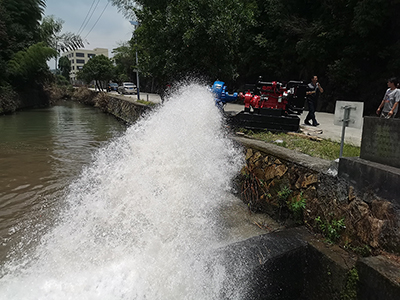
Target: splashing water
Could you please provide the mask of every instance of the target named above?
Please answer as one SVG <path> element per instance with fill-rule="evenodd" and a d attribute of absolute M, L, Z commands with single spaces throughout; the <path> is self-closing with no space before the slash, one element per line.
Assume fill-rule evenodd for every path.
<path fill-rule="evenodd" d="M 223 243 L 219 228 L 219 213 L 229 191 L 232 178 L 238 173 L 243 163 L 243 155 L 226 136 L 223 126 L 223 119 L 206 87 L 198 84 L 192 84 L 179 89 L 166 104 L 145 117 L 127 130 L 126 134 L 99 151 L 95 163 L 83 171 L 79 179 L 69 187 L 66 200 L 67 208 L 62 212 L 56 225 L 44 236 L 34 253 L 7 263 L 1 273 L 0 286 L 0 299 L 218 299 L 223 285 L 224 269 L 215 267 L 211 273 L 206 257 Z"/>

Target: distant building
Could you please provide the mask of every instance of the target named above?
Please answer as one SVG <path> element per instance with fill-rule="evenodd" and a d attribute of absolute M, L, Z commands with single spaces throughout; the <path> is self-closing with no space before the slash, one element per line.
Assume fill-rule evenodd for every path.
<path fill-rule="evenodd" d="M 63 56 L 67 57 L 70 61 L 71 63 L 71 67 L 70 78 L 72 82 L 76 81 L 77 72 L 82 69 L 82 68 L 89 60 L 89 59 L 98 55 L 103 55 L 107 57 L 108 57 L 108 49 L 104 48 L 96 48 L 92 50 L 79 49 L 63 53 L 62 57 Z"/>

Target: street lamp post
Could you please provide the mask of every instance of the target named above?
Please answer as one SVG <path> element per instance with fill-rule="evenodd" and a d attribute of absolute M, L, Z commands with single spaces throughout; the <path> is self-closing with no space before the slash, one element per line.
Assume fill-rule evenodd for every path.
<path fill-rule="evenodd" d="M 137 48 L 136 50 L 136 71 L 137 87 L 137 100 L 140 100 L 140 89 L 139 78 L 138 61 L 138 57 Z M 131 25 L 135 25 L 135 31 L 140 24 L 136 21 L 130 21 Z M 132 36 L 133 38 L 134 34 L 134 32 Z"/>

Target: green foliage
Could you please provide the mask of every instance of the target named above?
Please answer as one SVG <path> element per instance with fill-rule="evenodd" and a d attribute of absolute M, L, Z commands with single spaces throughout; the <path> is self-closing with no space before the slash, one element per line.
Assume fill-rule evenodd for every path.
<path fill-rule="evenodd" d="M 343 300 L 356 300 L 358 299 L 357 294 L 357 290 L 359 279 L 359 277 L 358 272 L 356 268 L 352 268 L 348 273 L 347 275 L 347 279 L 345 287 L 341 293 L 341 295 L 340 299 Z"/>
<path fill-rule="evenodd" d="M 306 206 L 306 199 L 304 198 L 302 193 L 300 193 L 298 197 L 292 197 L 291 199 L 287 201 L 287 205 L 289 209 L 293 214 L 296 221 L 301 224 L 303 221 L 303 212 Z"/>
<path fill-rule="evenodd" d="M 279 191 L 278 191 L 277 195 L 279 199 L 279 200 L 286 201 L 288 197 L 289 197 L 292 192 L 288 186 L 283 186 L 281 190 Z"/>
<path fill-rule="evenodd" d="M 5 112 L 11 112 L 18 108 L 23 101 L 25 105 L 29 105 L 30 97 L 27 99 L 19 99 L 19 94 L 30 95 L 32 91 L 42 89 L 44 84 L 53 81 L 54 77 L 50 72 L 46 63 L 48 59 L 56 55 L 56 51 L 50 48 L 46 40 L 43 39 L 42 31 L 40 22 L 45 8 L 46 1 L 42 0 L 0 0 L 0 89 L 1 93 L 0 102 L 0 111 Z"/>
<path fill-rule="evenodd" d="M 18 96 L 13 89 L 9 84 L 3 84 L 5 85 L 0 85 L 0 115 L 8 113 L 11 113 L 17 110 L 19 105 L 18 100 Z"/>
<path fill-rule="evenodd" d="M 45 7 L 45 1 L 41 0 L 9 0 L 5 1 L 0 1 L 0 18 L 5 26 L 3 33 L 3 38 L 1 38 L 1 52 L 9 50 L 14 53 L 20 51 L 24 48 L 40 41 L 39 30 L 39 22 Z"/>
<path fill-rule="evenodd" d="M 66 86 L 70 85 L 70 84 L 69 80 L 62 75 L 56 75 L 56 84 L 60 86 Z"/>
<path fill-rule="evenodd" d="M 58 64 L 58 68 L 61 70 L 61 74 L 65 79 L 69 81 L 69 76 L 71 69 L 71 63 L 69 59 L 65 56 L 62 56 L 59 60 Z"/>
<path fill-rule="evenodd" d="M 52 49 L 45 46 L 44 43 L 36 43 L 25 50 L 17 52 L 14 56 L 8 63 L 8 69 L 11 77 L 15 85 L 22 86 L 26 84 L 26 82 L 44 79 L 44 78 L 49 72 L 48 67 L 46 63 L 48 59 L 49 59 L 55 55 L 55 50 Z"/>
<path fill-rule="evenodd" d="M 104 82 L 108 82 L 110 80 L 114 77 L 114 67 L 111 59 L 108 58 L 103 55 L 99 55 L 90 59 L 83 67 L 78 73 L 77 76 L 79 80 L 83 80 L 84 82 L 89 83 L 94 80 L 96 82 L 96 86 L 101 90 L 105 88 L 103 85 Z"/>
<path fill-rule="evenodd" d="M 245 29 L 252 25 L 254 3 L 246 1 L 230 0 L 219 1 L 207 0 L 193 1 L 180 0 L 176 1 L 166 1 L 162 3 L 155 1 L 142 1 L 143 5 L 140 9 L 136 9 L 135 13 L 141 25 L 135 32 L 134 40 L 140 53 L 139 55 L 141 70 L 147 73 L 152 74 L 163 81 L 167 81 L 171 78 L 177 78 L 189 74 L 193 74 L 231 79 L 237 76 L 238 66 L 237 61 L 241 59 L 237 50 L 240 44 L 241 36 L 245 35 Z M 124 1 L 112 1 L 121 7 Z"/>
<path fill-rule="evenodd" d="M 279 139 L 285 143 L 274 143 L 277 145 L 304 153 L 308 155 L 330 160 L 334 160 L 339 157 L 340 151 L 340 143 L 329 140 L 314 140 L 306 139 L 302 137 L 298 136 L 289 135 L 285 133 L 273 133 L 269 131 L 265 130 L 259 131 L 253 131 L 245 129 L 238 129 L 239 132 L 242 132 L 251 137 L 264 141 L 271 143 Z M 343 155 L 347 157 L 358 157 L 360 154 L 360 147 L 355 146 L 348 144 L 344 144 Z"/>
<path fill-rule="evenodd" d="M 330 221 L 330 222 L 326 220 L 322 220 L 320 216 L 319 216 L 315 218 L 315 222 L 318 227 L 322 232 L 326 238 L 328 242 L 333 243 L 339 240 L 341 233 L 346 227 L 345 228 L 344 218 L 343 218 L 339 220 L 334 219 Z"/>
<path fill-rule="evenodd" d="M 354 246 L 350 244 L 347 244 L 343 247 L 352 251 L 358 255 L 362 256 L 363 257 L 367 257 L 371 255 L 372 254 L 372 250 L 368 245 Z"/>
<path fill-rule="evenodd" d="M 125 43 L 112 50 L 114 60 L 116 65 L 115 72 L 115 81 L 120 82 L 132 81 L 133 72 L 136 67 L 135 55 L 135 51 L 130 43 Z"/>
<path fill-rule="evenodd" d="M 22 51 L 28 47 L 40 41 L 39 33 L 39 22 L 45 6 L 45 1 L 37 0 L 2 0 L 0 3 L 0 70 L 0 85 L 4 81 L 8 81 L 8 71 L 7 67 L 9 61 L 17 52 Z"/>
<path fill-rule="evenodd" d="M 289 196 L 291 195 L 292 191 L 288 186 L 284 186 L 277 192 L 278 204 L 280 209 L 285 206 L 286 203 Z"/>
<path fill-rule="evenodd" d="M 156 103 L 149 101 L 141 100 L 137 100 L 136 102 L 146 105 L 151 106 L 155 106 L 156 104 Z"/>
<path fill-rule="evenodd" d="M 80 36 L 70 32 L 65 33 L 61 33 L 62 27 L 64 21 L 60 19 L 56 19 L 53 15 L 44 17 L 42 22 L 40 26 L 40 35 L 41 39 L 47 46 L 56 50 L 59 52 L 69 51 L 84 46 L 82 40 Z"/>
<path fill-rule="evenodd" d="M 45 43 L 50 47 L 51 47 L 56 50 L 56 44 L 55 35 L 59 34 L 61 32 L 64 21 L 60 19 L 55 19 L 55 17 L 53 16 L 47 16 L 43 18 L 40 28 L 40 32 L 41 40 Z"/>
<path fill-rule="evenodd" d="M 372 253 L 372 249 L 367 245 L 362 245 L 364 246 L 354 247 L 350 248 L 357 254 L 361 256 L 366 257 L 370 256 Z"/>

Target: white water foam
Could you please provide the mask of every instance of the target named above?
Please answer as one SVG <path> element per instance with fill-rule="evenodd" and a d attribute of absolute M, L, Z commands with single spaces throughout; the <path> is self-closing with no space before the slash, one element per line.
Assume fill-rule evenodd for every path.
<path fill-rule="evenodd" d="M 239 171 L 243 163 L 243 155 L 226 136 L 222 116 L 214 104 L 213 97 L 204 85 L 192 84 L 180 88 L 164 105 L 128 129 L 126 134 L 99 151 L 95 163 L 84 170 L 81 176 L 69 189 L 67 200 L 68 206 L 61 215 L 57 224 L 43 238 L 33 255 L 6 263 L 1 273 L 0 286 L 0 299 L 193 299 L 219 299 L 223 285 L 224 269 L 216 266 L 210 271 L 207 258 L 221 243 L 218 226 L 218 210 L 226 201 L 226 194 L 230 189 L 231 180 Z"/>

